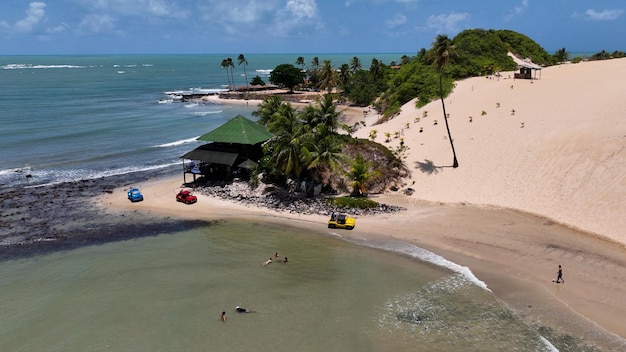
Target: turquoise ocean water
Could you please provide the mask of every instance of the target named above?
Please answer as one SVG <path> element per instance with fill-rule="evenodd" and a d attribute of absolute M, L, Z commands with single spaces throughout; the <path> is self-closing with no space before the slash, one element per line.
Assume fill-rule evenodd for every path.
<path fill-rule="evenodd" d="M 191 230 L 98 245 L 1 262 L 0 351 L 471 351 L 552 351 L 550 345 L 505 306 L 468 270 L 409 243 L 348 243 L 323 227 L 306 232 L 272 225 L 232 221 Z M 174 174 L 180 171 L 180 156 L 198 145 L 195 138 L 238 114 L 251 117 L 251 107 L 172 102 L 170 92 L 220 90 L 226 85 L 226 72 L 219 67 L 225 55 L 0 57 L 0 188 L 7 189 L 22 187 L 47 187 L 60 182 L 104 178 L 114 175 L 145 175 L 160 169 Z M 259 75 L 266 79 L 270 69 L 281 63 L 293 63 L 300 56 L 310 63 L 310 55 L 249 55 L 248 77 Z M 386 63 L 400 60 L 401 54 L 318 55 L 320 60 L 329 59 L 337 67 L 357 55 L 367 67 L 373 56 Z M 290 258 L 289 264 L 275 263 L 263 268 L 259 264 L 276 251 Z M 258 311 L 252 314 L 235 314 L 236 304 Z M 243 84 L 243 67 L 235 66 L 236 84 Z M 225 324 L 218 319 L 220 311 L 227 311 L 228 320 Z"/>
<path fill-rule="evenodd" d="M 0 149 L 3 155 L 0 161 L 0 184 L 5 185 L 30 183 L 34 185 L 127 173 L 169 167 L 180 162 L 179 156 L 199 145 L 195 138 L 239 114 L 251 118 L 251 108 L 210 104 L 183 104 L 172 102 L 172 93 L 219 91 L 228 85 L 226 70 L 220 67 L 224 55 L 150 55 L 146 56 L 0 56 Z M 299 55 L 249 55 L 246 70 L 249 79 L 258 75 L 268 83 L 268 76 L 271 69 L 282 63 L 294 63 Z M 373 56 L 387 63 L 400 60 L 402 54 L 381 54 L 327 55 L 319 54 L 319 61 L 329 59 L 336 66 L 346 63 L 354 56 L 358 56 L 367 68 Z M 234 73 L 235 85 L 245 85 L 244 66 L 236 64 L 237 55 L 230 55 L 235 61 Z M 302 55 L 308 64 L 314 55 Z M 23 177 L 26 172 L 33 177 L 27 180 Z"/>

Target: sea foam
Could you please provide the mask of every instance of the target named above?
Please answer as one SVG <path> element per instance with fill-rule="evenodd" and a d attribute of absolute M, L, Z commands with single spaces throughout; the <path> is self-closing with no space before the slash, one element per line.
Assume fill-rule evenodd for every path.
<path fill-rule="evenodd" d="M 199 136 L 191 138 L 167 143 L 156 145 L 153 147 L 160 148 L 170 147 L 177 146 L 192 143 L 197 142 L 197 139 Z"/>
<path fill-rule="evenodd" d="M 460 265 L 432 252 L 413 244 L 400 241 L 374 242 L 361 241 L 354 241 L 357 243 L 364 246 L 381 249 L 404 254 L 416 259 L 449 269 L 459 274 L 477 286 L 487 291 L 492 292 L 487 286 L 486 283 L 478 279 L 468 267 Z"/>
<path fill-rule="evenodd" d="M 42 65 L 22 64 L 9 64 L 2 66 L 2 68 L 7 70 L 26 69 L 53 69 L 68 68 L 72 69 L 79 68 L 85 68 L 85 66 L 67 65 Z"/>
<path fill-rule="evenodd" d="M 24 188 L 33 188 L 49 186 L 60 184 L 66 182 L 74 182 L 82 180 L 91 180 L 140 172 L 158 170 L 180 164 L 176 162 L 177 163 L 168 163 L 156 165 L 136 167 L 132 166 L 105 170 L 76 169 L 70 170 L 39 170 L 32 172 L 33 180 L 42 179 L 52 180 L 52 181 L 44 183 L 28 185 Z"/>

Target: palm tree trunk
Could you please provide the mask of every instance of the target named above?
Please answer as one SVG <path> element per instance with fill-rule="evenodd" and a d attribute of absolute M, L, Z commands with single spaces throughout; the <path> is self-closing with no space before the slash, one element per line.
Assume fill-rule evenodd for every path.
<path fill-rule="evenodd" d="M 234 79 L 233 71 L 233 67 L 231 65 L 230 70 L 231 74 L 231 78 L 233 85 L 233 90 L 236 90 L 236 87 Z"/>
<path fill-rule="evenodd" d="M 443 95 L 442 77 L 442 73 L 441 72 L 439 81 L 440 85 L 440 95 L 443 111 L 444 119 L 447 131 L 451 146 L 453 154 L 453 168 L 457 168 L 459 166 L 456 155 L 454 146 L 449 127 L 448 120 L 445 108 L 444 96 Z"/>

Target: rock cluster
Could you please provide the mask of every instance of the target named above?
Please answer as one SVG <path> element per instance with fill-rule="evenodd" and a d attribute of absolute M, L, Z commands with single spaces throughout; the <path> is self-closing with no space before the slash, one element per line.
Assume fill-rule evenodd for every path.
<path fill-rule="evenodd" d="M 301 194 L 274 187 L 259 187 L 252 189 L 248 184 L 241 182 L 234 182 L 226 185 L 202 186 L 195 188 L 198 192 L 205 195 L 251 206 L 261 207 L 278 212 L 285 212 L 303 214 L 309 215 L 313 214 L 322 215 L 329 215 L 333 212 L 338 213 L 347 213 L 351 215 L 361 216 L 364 215 L 396 212 L 406 210 L 402 207 L 380 204 L 376 207 L 367 209 L 340 207 L 329 204 L 328 198 L 324 196 L 306 197 Z"/>

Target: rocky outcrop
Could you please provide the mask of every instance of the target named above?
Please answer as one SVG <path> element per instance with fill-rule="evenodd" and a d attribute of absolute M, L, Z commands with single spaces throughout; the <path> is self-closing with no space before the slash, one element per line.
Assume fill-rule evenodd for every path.
<path fill-rule="evenodd" d="M 240 182 L 234 182 L 232 183 L 223 185 L 201 186 L 196 187 L 196 191 L 200 192 L 201 194 L 247 205 L 266 208 L 278 212 L 285 212 L 303 214 L 329 215 L 333 212 L 340 213 L 348 213 L 352 215 L 360 216 L 370 214 L 375 214 L 396 212 L 406 210 L 405 208 L 381 204 L 374 208 L 365 209 L 338 207 L 329 204 L 327 197 L 323 196 L 311 197 L 305 197 L 299 193 L 288 192 L 287 190 L 270 186 L 253 189 L 246 183 Z"/>

